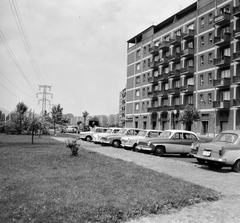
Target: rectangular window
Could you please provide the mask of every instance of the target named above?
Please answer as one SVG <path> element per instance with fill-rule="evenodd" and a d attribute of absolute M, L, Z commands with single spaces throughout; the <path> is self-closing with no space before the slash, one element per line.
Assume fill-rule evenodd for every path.
<path fill-rule="evenodd" d="M 187 65 L 191 67 L 195 66 L 192 64 L 194 64 L 194 60 L 193 59 L 189 59 L 187 62 Z"/>
<path fill-rule="evenodd" d="M 201 66 L 204 65 L 204 55 L 200 56 L 200 64 Z"/>
<path fill-rule="evenodd" d="M 136 69 L 139 70 L 140 70 L 140 64 L 139 62 L 136 66 Z"/>
<path fill-rule="evenodd" d="M 135 95 L 137 97 L 141 96 L 140 95 L 140 90 L 136 90 Z"/>
<path fill-rule="evenodd" d="M 187 81 L 187 85 L 194 85 L 194 78 L 188 78 Z"/>
<path fill-rule="evenodd" d="M 180 80 L 176 80 L 178 81 L 175 81 L 175 88 L 179 88 L 180 86 Z"/>
<path fill-rule="evenodd" d="M 182 29 L 178 30 L 175 32 L 175 36 L 181 36 L 181 30 Z"/>
<path fill-rule="evenodd" d="M 144 60 L 143 63 L 143 67 L 146 67 L 146 60 Z"/>
<path fill-rule="evenodd" d="M 145 96 L 145 88 L 143 88 L 142 92 L 142 96 Z"/>
<path fill-rule="evenodd" d="M 200 21 L 201 21 L 201 25 L 200 25 L 202 29 L 204 26 L 204 17 L 202 17 Z"/>
<path fill-rule="evenodd" d="M 221 70 L 220 72 L 221 78 L 230 77 L 230 69 L 224 69 L 226 70 Z"/>
<path fill-rule="evenodd" d="M 145 102 L 142 102 L 142 110 L 145 110 Z"/>
<path fill-rule="evenodd" d="M 136 103 L 135 106 L 135 110 L 138 111 L 139 109 L 139 103 Z"/>
<path fill-rule="evenodd" d="M 209 44 L 212 44 L 213 42 L 213 37 L 212 33 L 209 33 Z"/>
<path fill-rule="evenodd" d="M 228 5 L 220 9 L 220 14 L 226 13 L 230 13 L 230 5 Z"/>
<path fill-rule="evenodd" d="M 200 103 L 203 104 L 204 103 L 203 94 L 200 94 Z"/>
<path fill-rule="evenodd" d="M 140 57 L 140 50 L 137 50 L 137 57 Z"/>
<path fill-rule="evenodd" d="M 146 54 L 147 48 L 146 50 L 146 46 L 144 46 L 143 51 L 144 54 Z"/>
<path fill-rule="evenodd" d="M 212 103 L 212 94 L 210 93 L 208 93 L 208 104 Z"/>
<path fill-rule="evenodd" d="M 208 73 L 208 83 L 211 84 L 212 82 L 212 73 Z"/>
<path fill-rule="evenodd" d="M 204 36 L 201 36 L 200 38 L 200 42 L 201 46 L 204 46 Z"/>
<path fill-rule="evenodd" d="M 193 104 L 193 96 L 187 96 L 186 99 L 187 104 Z"/>
<path fill-rule="evenodd" d="M 210 25 L 213 21 L 213 14 L 211 12 L 209 15 L 209 23 Z"/>
<path fill-rule="evenodd" d="M 187 30 L 194 30 L 194 23 L 190 24 L 187 26 Z"/>
<path fill-rule="evenodd" d="M 230 100 L 230 91 L 224 91 L 220 92 L 220 101 L 226 100 Z"/>
<path fill-rule="evenodd" d="M 212 53 L 209 53 L 208 58 L 208 63 L 211 64 L 213 60 L 212 57 Z"/>
<path fill-rule="evenodd" d="M 200 75 L 200 85 L 203 85 L 204 81 L 204 75 Z"/>
<path fill-rule="evenodd" d="M 140 76 L 137 76 L 136 79 L 136 84 L 140 83 Z"/>
<path fill-rule="evenodd" d="M 191 41 L 187 43 L 187 48 L 192 48 L 190 49 L 194 48 L 194 43 L 195 42 Z"/>
<path fill-rule="evenodd" d="M 159 46 L 159 40 L 154 42 L 154 46 Z"/>
<path fill-rule="evenodd" d="M 169 41 L 170 37 L 169 35 L 164 37 L 164 41 Z"/>
<path fill-rule="evenodd" d="M 145 82 L 146 78 L 146 74 L 143 74 L 143 82 Z"/>

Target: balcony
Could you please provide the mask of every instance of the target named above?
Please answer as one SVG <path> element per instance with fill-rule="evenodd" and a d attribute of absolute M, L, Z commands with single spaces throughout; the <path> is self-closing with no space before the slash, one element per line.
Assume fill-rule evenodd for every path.
<path fill-rule="evenodd" d="M 168 105 L 164 105 L 162 106 L 158 106 L 158 111 L 168 111 Z"/>
<path fill-rule="evenodd" d="M 174 87 L 176 88 L 168 89 L 168 94 L 172 94 L 170 95 L 175 94 L 173 95 L 177 94 L 180 94 L 180 88 L 178 87 Z"/>
<path fill-rule="evenodd" d="M 215 58 L 213 61 L 214 66 L 222 67 L 229 66 L 230 66 L 230 61 L 231 63 L 230 58 L 230 56 L 223 56 L 219 58 Z"/>
<path fill-rule="evenodd" d="M 170 45 L 172 45 L 176 46 L 181 44 L 181 36 L 176 35 L 175 37 L 171 38 L 170 37 L 169 43 L 170 41 Z"/>
<path fill-rule="evenodd" d="M 237 62 L 240 62 L 240 51 L 239 51 L 235 53 L 233 53 L 233 60 Z"/>
<path fill-rule="evenodd" d="M 231 78 L 230 77 L 226 77 L 224 78 L 214 79 L 213 82 L 213 86 L 218 87 L 218 88 L 221 87 L 230 87 L 231 83 Z"/>
<path fill-rule="evenodd" d="M 154 46 L 149 48 L 149 53 L 153 55 L 155 55 L 159 54 L 159 51 L 158 46 Z"/>
<path fill-rule="evenodd" d="M 162 90 L 158 92 L 158 96 L 163 97 L 169 96 L 168 95 L 168 90 Z"/>
<path fill-rule="evenodd" d="M 236 107 L 240 108 L 240 98 L 235 98 L 237 99 L 233 99 L 233 106 Z"/>
<path fill-rule="evenodd" d="M 231 42 L 231 33 L 225 33 L 219 36 L 214 37 L 214 44 L 218 46 L 220 46 L 229 45 Z"/>
<path fill-rule="evenodd" d="M 233 15 L 237 17 L 240 17 L 240 5 L 239 5 L 233 8 Z"/>
<path fill-rule="evenodd" d="M 240 84 L 240 75 L 235 76 L 231 77 L 233 78 L 232 81 L 233 84 Z"/>
<path fill-rule="evenodd" d="M 158 111 L 158 107 L 148 107 L 147 110 L 149 112 L 157 112 Z"/>
<path fill-rule="evenodd" d="M 231 19 L 231 14 L 227 13 L 223 13 L 223 14 L 218 15 L 214 17 L 214 23 L 219 26 L 222 26 L 226 24 L 230 23 Z"/>
<path fill-rule="evenodd" d="M 164 50 L 162 51 L 168 50 L 170 45 L 169 41 L 164 41 L 160 43 L 159 46 L 159 50 Z"/>
<path fill-rule="evenodd" d="M 213 108 L 222 109 L 226 108 L 227 109 L 231 108 L 230 107 L 230 100 L 224 100 L 222 101 L 213 101 Z"/>
<path fill-rule="evenodd" d="M 194 85 L 187 85 L 185 86 L 180 86 L 180 89 L 181 93 L 193 93 L 194 89 Z"/>
<path fill-rule="evenodd" d="M 192 76 L 194 73 L 194 67 L 192 66 L 187 66 L 189 67 L 181 68 L 180 71 L 181 75 L 185 75 Z"/>
<path fill-rule="evenodd" d="M 168 73 L 162 73 L 164 74 L 160 74 L 158 78 L 158 80 L 162 80 L 160 81 L 164 80 L 168 80 L 169 76 Z"/>
<path fill-rule="evenodd" d="M 157 99 L 158 93 L 158 91 L 151 91 L 153 92 L 148 92 L 148 97 L 153 99 Z"/>
<path fill-rule="evenodd" d="M 181 57 L 190 58 L 194 56 L 194 48 L 187 48 L 181 51 Z"/>
<path fill-rule="evenodd" d="M 179 108 L 181 109 L 179 110 L 184 110 L 187 105 L 195 106 L 194 105 L 194 104 L 187 103 L 185 104 L 181 104 Z"/>
<path fill-rule="evenodd" d="M 175 62 L 180 61 L 180 53 L 175 53 L 171 55 L 169 55 L 169 61 Z"/>
<path fill-rule="evenodd" d="M 169 57 L 165 57 L 167 56 L 164 57 L 159 59 L 159 65 L 163 65 L 164 66 L 169 64 Z"/>
<path fill-rule="evenodd" d="M 182 33 L 182 39 L 187 40 L 193 39 L 195 35 L 195 30 L 189 29 L 186 33 Z"/>
<path fill-rule="evenodd" d="M 236 28 L 238 29 L 233 30 L 233 37 L 236 39 L 240 40 L 240 28 Z"/>
<path fill-rule="evenodd" d="M 159 65 L 159 61 L 153 61 L 151 62 L 150 62 L 149 66 L 150 68 L 156 70 L 154 69 L 158 69 Z"/>
<path fill-rule="evenodd" d="M 148 80 L 149 83 L 157 83 L 158 81 L 158 76 L 151 76 L 153 77 L 149 77 Z"/>
<path fill-rule="evenodd" d="M 168 77 L 171 78 L 176 78 L 180 77 L 180 70 L 178 69 L 173 70 L 175 71 L 169 71 Z"/>

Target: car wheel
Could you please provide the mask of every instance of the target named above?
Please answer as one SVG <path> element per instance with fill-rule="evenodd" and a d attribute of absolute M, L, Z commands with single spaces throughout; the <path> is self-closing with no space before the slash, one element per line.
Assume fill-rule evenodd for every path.
<path fill-rule="evenodd" d="M 90 136 L 87 136 L 86 139 L 86 141 L 90 142 L 92 139 Z"/>
<path fill-rule="evenodd" d="M 240 160 L 237 160 L 232 167 L 232 170 L 235 172 L 240 172 Z"/>
<path fill-rule="evenodd" d="M 136 146 L 138 145 L 134 144 L 132 150 L 132 151 L 137 152 Z"/>
<path fill-rule="evenodd" d="M 120 146 L 120 142 L 118 140 L 114 140 L 112 144 L 113 144 L 113 147 L 118 148 Z"/>
<path fill-rule="evenodd" d="M 198 163 L 201 164 L 205 164 L 205 160 L 197 158 Z"/>
<path fill-rule="evenodd" d="M 162 157 L 163 156 L 165 151 L 164 148 L 165 147 L 156 147 L 154 153 L 156 155 Z"/>

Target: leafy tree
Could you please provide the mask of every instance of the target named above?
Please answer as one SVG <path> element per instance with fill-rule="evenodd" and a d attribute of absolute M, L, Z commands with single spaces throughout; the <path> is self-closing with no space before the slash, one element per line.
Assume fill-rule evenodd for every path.
<path fill-rule="evenodd" d="M 84 127 L 86 124 L 86 119 L 89 114 L 87 111 L 85 111 L 81 114 L 83 114 L 84 122 Z"/>
<path fill-rule="evenodd" d="M 19 116 L 19 134 L 22 134 L 22 124 L 23 118 L 25 113 L 27 112 L 28 108 L 23 102 L 19 102 L 16 107 L 16 111 Z"/>
<path fill-rule="evenodd" d="M 53 125 L 54 129 L 54 136 L 56 133 L 56 124 L 62 124 L 63 120 L 63 112 L 62 114 L 63 109 L 60 104 L 53 106 L 51 112 L 51 121 Z"/>
<path fill-rule="evenodd" d="M 196 106 L 188 105 L 185 108 L 185 109 L 182 115 L 180 116 L 179 121 L 181 121 L 184 125 L 185 123 L 185 129 L 191 131 L 191 127 L 194 121 L 195 122 L 200 121 L 200 112 L 194 107 Z"/>

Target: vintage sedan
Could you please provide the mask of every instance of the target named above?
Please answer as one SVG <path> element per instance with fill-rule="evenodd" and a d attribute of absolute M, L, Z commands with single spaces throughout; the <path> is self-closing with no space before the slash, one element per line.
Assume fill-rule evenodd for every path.
<path fill-rule="evenodd" d="M 158 156 L 162 156 L 165 154 L 179 154 L 182 156 L 187 156 L 189 153 L 191 149 L 191 144 L 194 142 L 205 142 L 201 140 L 200 140 L 198 136 L 193 132 L 192 131 L 180 130 L 166 130 L 161 133 L 159 137 L 150 139 L 140 140 L 137 145 L 136 148 L 137 151 L 148 151 Z"/>
<path fill-rule="evenodd" d="M 121 137 L 126 136 L 128 136 L 137 135 L 138 133 L 141 129 L 135 128 L 123 128 L 116 134 L 111 134 L 101 137 L 101 144 L 102 146 L 107 145 L 109 145 L 117 148 L 120 147 L 121 143 Z"/>
<path fill-rule="evenodd" d="M 134 151 L 135 151 L 135 147 L 137 146 L 138 141 L 145 138 L 150 138 L 157 137 L 163 132 L 160 130 L 140 130 L 137 135 L 127 136 L 125 136 L 121 138 L 121 146 L 126 149 L 130 149 Z"/>
<path fill-rule="evenodd" d="M 93 138 L 93 134 L 96 133 L 102 133 L 106 132 L 108 128 L 104 127 L 96 127 L 90 131 L 82 132 L 80 132 L 79 137 L 79 139 L 85 140 L 89 142 L 91 142 L 92 138 Z"/>
<path fill-rule="evenodd" d="M 96 144 L 101 142 L 101 137 L 102 137 L 106 136 L 110 134 L 114 134 L 118 133 L 121 128 L 115 127 L 110 127 L 106 132 L 102 133 L 96 133 L 92 134 L 92 142 L 94 142 Z"/>
<path fill-rule="evenodd" d="M 209 168 L 220 169 L 225 166 L 230 166 L 234 172 L 240 172 L 240 130 L 227 130 L 229 131 L 224 131 L 219 134 L 214 138 L 212 142 L 206 143 L 193 144 L 193 145 L 192 151 L 196 151 L 192 153 L 194 157 L 203 162 L 205 162 L 208 164 Z"/>

